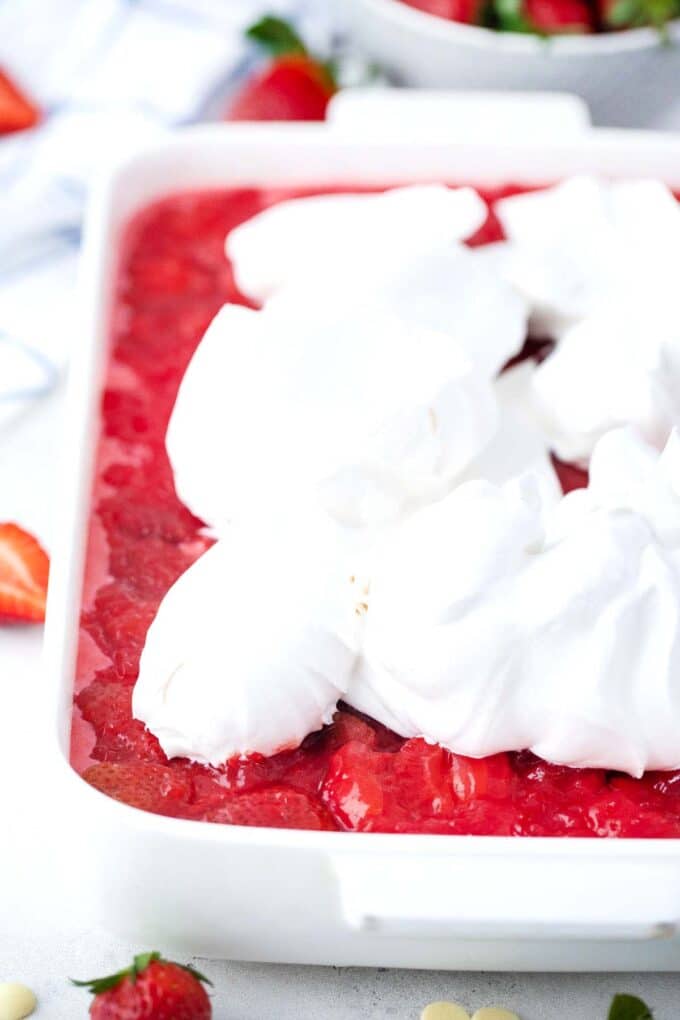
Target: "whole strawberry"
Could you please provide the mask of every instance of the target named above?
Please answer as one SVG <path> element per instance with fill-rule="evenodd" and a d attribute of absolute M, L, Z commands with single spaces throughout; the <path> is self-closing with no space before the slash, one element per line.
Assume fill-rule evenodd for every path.
<path fill-rule="evenodd" d="M 203 984 L 211 982 L 190 966 L 184 966 L 164 960 L 156 951 L 135 956 L 132 967 L 104 978 L 84 981 L 72 981 L 75 985 L 87 988 L 95 997 L 90 1007 L 90 1017 L 94 1020 L 211 1020 L 212 1012 L 210 1001 Z"/>
<path fill-rule="evenodd" d="M 231 103 L 226 115 L 227 119 L 234 121 L 282 121 L 291 120 L 314 121 L 324 119 L 329 101 L 338 88 L 332 69 L 309 53 L 302 40 L 288 23 L 276 17 L 266 16 L 247 30 L 247 37 L 262 47 L 273 58 L 266 67 L 248 78 Z"/>
<path fill-rule="evenodd" d="M 423 12 L 454 21 L 462 23 L 476 24 L 480 22 L 484 5 L 483 0 L 403 0 L 407 5 Z"/>
<path fill-rule="evenodd" d="M 594 30 L 594 17 L 587 0 L 493 0 L 493 10 L 497 27 L 504 31 L 530 33 L 545 36 L 560 34 L 572 34 L 589 33 Z"/>

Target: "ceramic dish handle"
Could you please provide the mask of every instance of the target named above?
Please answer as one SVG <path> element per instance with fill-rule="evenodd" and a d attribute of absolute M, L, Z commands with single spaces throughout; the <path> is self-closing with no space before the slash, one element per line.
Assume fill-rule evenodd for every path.
<path fill-rule="evenodd" d="M 327 119 L 332 128 L 370 136 L 423 137 L 452 140 L 479 141 L 520 141 L 524 139 L 574 139 L 590 129 L 591 123 L 588 107 L 582 99 L 569 93 L 469 92 L 371 87 L 342 90 L 331 102 Z"/>
<path fill-rule="evenodd" d="M 525 855 L 473 855 L 468 851 L 435 858 L 414 853 L 408 857 L 343 855 L 334 860 L 344 918 L 350 928 L 377 935 L 482 940 L 530 939 L 573 940 L 642 940 L 670 938 L 677 932 L 680 915 L 680 865 L 666 856 L 652 863 L 648 857 L 615 860 L 611 854 L 589 856 L 587 867 L 580 867 L 577 854 L 535 856 L 527 839 Z"/>

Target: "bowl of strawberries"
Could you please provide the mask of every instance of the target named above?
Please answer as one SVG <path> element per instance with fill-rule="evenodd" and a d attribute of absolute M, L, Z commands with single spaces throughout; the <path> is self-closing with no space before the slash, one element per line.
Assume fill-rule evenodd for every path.
<path fill-rule="evenodd" d="M 583 97 L 590 105 L 595 119 L 617 124 L 647 121 L 678 95 L 680 76 L 680 0 L 345 0 L 349 29 L 364 51 L 404 83 L 418 86 L 470 89 L 521 90 L 531 89 L 571 91 Z"/>

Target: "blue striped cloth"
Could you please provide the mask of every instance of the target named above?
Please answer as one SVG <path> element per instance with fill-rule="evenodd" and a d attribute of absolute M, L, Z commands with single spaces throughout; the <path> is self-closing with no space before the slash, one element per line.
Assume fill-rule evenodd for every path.
<path fill-rule="evenodd" d="M 38 102 L 47 116 L 39 129 L 0 138 L 0 427 L 30 401 L 49 391 L 61 376 L 73 341 L 73 286 L 84 201 L 92 175 L 115 154 L 179 125 L 216 115 L 254 56 L 242 33 L 247 24 L 266 11 L 294 17 L 313 45 L 327 46 L 329 37 L 323 13 L 324 0 L 137 0 L 0 0 L 0 63 Z"/>

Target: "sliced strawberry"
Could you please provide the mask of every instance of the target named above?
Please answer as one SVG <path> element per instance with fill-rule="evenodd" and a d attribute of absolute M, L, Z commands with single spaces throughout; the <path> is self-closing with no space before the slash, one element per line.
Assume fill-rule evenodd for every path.
<path fill-rule="evenodd" d="M 332 724 L 328 729 L 326 735 L 328 749 L 335 749 L 351 741 L 357 741 L 371 747 L 376 746 L 377 733 L 369 723 L 350 711 L 339 709 L 334 716 Z"/>
<path fill-rule="evenodd" d="M 222 824 L 275 827 L 280 828 L 321 830 L 334 828 L 331 820 L 323 808 L 304 793 L 285 786 L 267 788 L 254 792 L 236 796 L 221 805 L 206 812 L 203 816 L 203 820 Z"/>
<path fill-rule="evenodd" d="M 475 24 L 480 22 L 483 4 L 482 0 L 402 0 L 409 6 L 424 12 L 449 20 L 464 23 Z"/>
<path fill-rule="evenodd" d="M 0 135 L 23 130 L 33 126 L 40 120 L 40 113 L 38 107 L 18 88 L 4 71 L 0 70 Z"/>
<path fill-rule="evenodd" d="M 100 671 L 96 679 L 79 693 L 75 699 L 83 719 L 91 725 L 98 737 L 90 755 L 97 761 L 123 763 L 140 761 L 166 763 L 167 759 L 161 748 L 157 739 L 142 723 L 132 717 L 132 686 L 109 677 L 109 671 Z"/>
<path fill-rule="evenodd" d="M 84 719 L 89 722 L 98 734 L 116 730 L 132 718 L 132 686 L 120 682 L 112 677 L 110 672 L 102 670 L 95 680 L 77 694 L 75 700 Z"/>
<path fill-rule="evenodd" d="M 374 827 L 375 822 L 383 813 L 385 804 L 381 777 L 385 755 L 373 752 L 364 744 L 357 741 L 350 741 L 342 746 L 331 758 L 326 778 L 322 787 L 322 799 L 335 819 L 345 828 L 351 830 L 368 831 Z"/>
<path fill-rule="evenodd" d="M 481 800 L 460 805 L 450 817 L 437 816 L 418 820 L 404 820 L 392 826 L 386 827 L 381 831 L 459 835 L 512 835 L 516 811 L 512 805 Z"/>
<path fill-rule="evenodd" d="M 90 766 L 83 772 L 83 778 L 91 785 L 106 795 L 131 806 L 154 813 L 174 816 L 182 806 L 188 804 L 192 791 L 190 779 L 180 770 L 158 764 L 140 763 L 118 763 L 102 762 Z"/>
<path fill-rule="evenodd" d="M 452 783 L 454 792 L 459 801 L 467 802 L 481 798 L 496 799 L 504 799 L 509 796 L 513 786 L 514 776 L 508 757 L 504 752 L 478 759 L 452 754 Z"/>
<path fill-rule="evenodd" d="M 136 680 L 139 670 L 139 662 L 147 631 L 157 612 L 158 600 L 143 600 L 125 585 L 112 582 L 98 590 L 93 608 L 82 614 L 82 625 L 99 647 L 110 659 L 120 680 L 131 683 Z"/>
<path fill-rule="evenodd" d="M 324 121 L 329 100 L 337 90 L 337 84 L 329 68 L 309 54 L 302 40 L 286 22 L 274 17 L 264 17 L 247 31 L 248 37 L 265 48 L 275 58 L 270 65 L 249 79 L 233 100 L 226 114 L 227 119 L 234 121 Z"/>
<path fill-rule="evenodd" d="M 610 790 L 587 808 L 587 824 L 595 836 L 607 838 L 628 837 L 634 836 L 643 818 L 652 822 L 651 831 L 646 832 L 646 836 L 657 836 L 657 826 L 663 830 L 669 824 L 668 820 L 642 810 L 639 805 L 630 800 L 621 789 Z M 659 832 L 658 835 L 665 835 L 665 832 Z"/>
<path fill-rule="evenodd" d="M 49 570 L 49 559 L 42 547 L 32 535 L 13 523 L 0 524 L 0 621 L 32 621 L 44 621 Z"/>
<path fill-rule="evenodd" d="M 388 757 L 390 771 L 383 784 L 389 793 L 390 807 L 394 813 L 403 806 L 412 814 L 420 818 L 452 813 L 454 802 L 451 778 L 451 755 L 439 746 L 429 744 L 421 738 L 407 740 L 398 753 Z"/>

